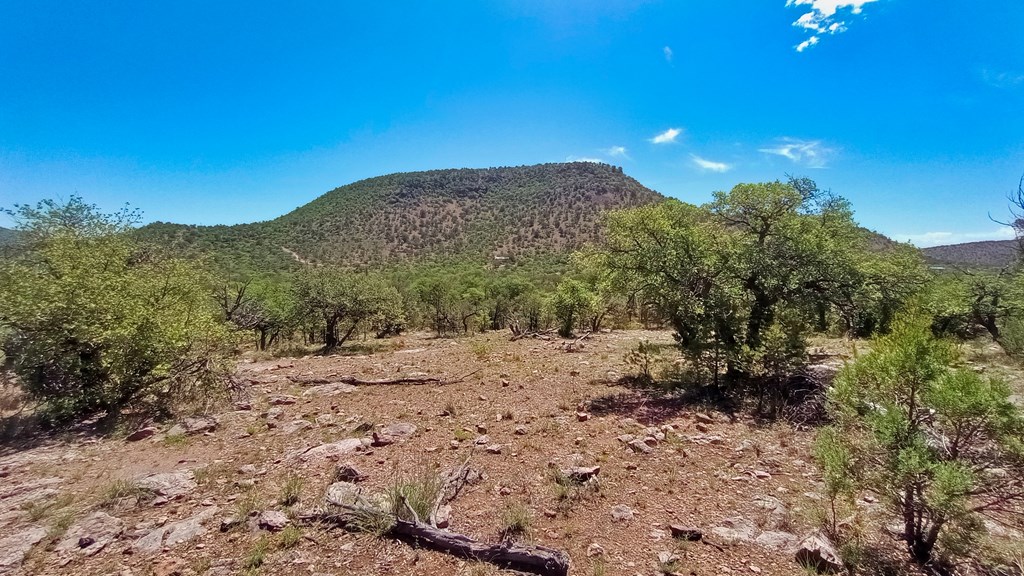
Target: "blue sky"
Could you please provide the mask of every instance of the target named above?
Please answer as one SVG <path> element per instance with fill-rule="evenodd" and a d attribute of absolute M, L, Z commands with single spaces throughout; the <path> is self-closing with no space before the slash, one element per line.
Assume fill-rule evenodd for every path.
<path fill-rule="evenodd" d="M 109 210 L 128 202 L 144 211 L 146 219 L 193 223 L 233 223 L 273 218 L 341 184 L 386 173 L 449 167 L 482 167 L 586 159 L 607 160 L 661 193 L 698 203 L 737 183 L 805 175 L 851 200 L 862 224 L 919 245 L 1004 237 L 1008 233 L 988 218 L 1006 214 L 1006 200 L 1024 171 L 1024 6 L 1020 0 L 763 0 L 423 2 L 63 2 L 0 1 L 0 206 L 77 193 Z"/>

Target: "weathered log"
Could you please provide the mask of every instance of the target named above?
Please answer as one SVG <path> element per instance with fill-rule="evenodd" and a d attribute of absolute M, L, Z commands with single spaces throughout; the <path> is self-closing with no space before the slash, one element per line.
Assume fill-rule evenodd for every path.
<path fill-rule="evenodd" d="M 484 544 L 464 535 L 443 530 L 426 524 L 399 519 L 389 533 L 414 545 L 445 552 L 463 558 L 487 562 L 503 568 L 545 576 L 568 576 L 570 563 L 568 555 L 563 551 L 536 545 L 525 545 L 513 542 L 503 542 L 496 544 Z"/>
<path fill-rule="evenodd" d="M 463 464 L 453 469 L 446 474 L 443 481 L 431 510 L 428 521 L 433 526 L 438 526 L 437 519 L 439 510 L 445 505 L 453 501 L 459 494 L 465 485 L 474 483 L 482 478 L 482 473 L 469 467 L 469 456 L 463 463 Z"/>

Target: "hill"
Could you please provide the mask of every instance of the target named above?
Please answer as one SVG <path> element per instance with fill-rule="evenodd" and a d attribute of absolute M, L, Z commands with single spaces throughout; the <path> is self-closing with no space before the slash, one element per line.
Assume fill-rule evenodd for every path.
<path fill-rule="evenodd" d="M 0 227 L 0 246 L 5 246 L 13 243 L 18 235 L 17 231 L 11 229 Z"/>
<path fill-rule="evenodd" d="M 509 260 L 542 254 L 564 254 L 600 237 L 600 215 L 608 210 L 656 202 L 663 197 L 623 173 L 621 168 L 603 164 L 580 162 L 480 169 L 455 169 L 393 174 L 360 181 L 333 190 L 294 211 L 270 221 L 232 226 L 193 226 L 155 222 L 138 230 L 141 236 L 185 251 L 208 252 L 222 265 L 231 271 L 282 270 L 301 262 L 359 265 L 401 262 L 405 260 L 444 257 Z"/>
<path fill-rule="evenodd" d="M 1017 256 L 1018 244 L 1017 240 L 1000 240 L 996 241 L 984 241 L 931 247 L 922 249 L 923 253 L 928 261 L 937 265 L 960 266 L 986 268 L 1000 268 L 1012 262 Z"/>

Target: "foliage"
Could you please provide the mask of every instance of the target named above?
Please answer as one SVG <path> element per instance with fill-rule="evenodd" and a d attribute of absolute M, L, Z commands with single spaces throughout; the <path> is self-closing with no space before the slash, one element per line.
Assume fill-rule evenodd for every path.
<path fill-rule="evenodd" d="M 824 432 L 818 446 L 819 461 L 823 463 L 828 489 L 836 494 L 858 488 L 869 489 L 885 497 L 903 525 L 908 548 L 915 561 L 928 563 L 941 536 L 948 541 L 970 539 L 979 531 L 979 516 L 986 516 L 1003 523 L 1021 522 L 1020 507 L 1024 502 L 1024 441 L 1024 418 L 1009 400 L 1010 390 L 1002 380 L 983 377 L 971 370 L 951 367 L 957 358 L 953 346 L 932 336 L 927 318 L 914 316 L 897 321 L 891 333 L 876 340 L 872 352 L 842 370 L 828 398 L 830 415 L 835 419 L 835 428 Z"/>
<path fill-rule="evenodd" d="M 104 215 L 74 196 L 64 204 L 46 200 L 34 207 L 18 206 L 12 212 L 29 243 L 18 257 L 0 263 L 0 321 L 8 334 L 2 346 L 23 388 L 36 400 L 42 401 L 52 419 L 63 420 L 103 413 L 114 419 L 125 407 L 167 410 L 171 404 L 210 391 L 223 374 L 227 335 L 209 296 L 210 277 L 193 263 L 166 255 L 134 241 L 125 234 L 133 219 L 130 212 Z"/>
<path fill-rule="evenodd" d="M 641 340 L 636 347 L 628 351 L 623 360 L 629 365 L 638 370 L 639 376 L 644 382 L 649 383 L 654 382 L 654 369 L 661 360 L 661 354 L 658 346 L 646 340 Z"/>
<path fill-rule="evenodd" d="M 607 240 L 598 256 L 611 284 L 656 311 L 674 327 L 679 344 L 697 372 L 720 387 L 752 383 L 761 397 L 802 363 L 804 351 L 803 336 L 813 328 L 823 329 L 829 315 L 838 319 L 846 332 L 858 332 L 860 327 L 884 328 L 890 316 L 926 280 L 914 250 L 900 245 L 881 250 L 871 245 L 872 236 L 855 225 L 847 201 L 821 191 L 807 179 L 792 179 L 787 183 L 740 184 L 728 192 L 716 192 L 714 202 L 698 208 L 675 200 L 609 214 Z"/>
<path fill-rule="evenodd" d="M 396 289 L 379 276 L 365 273 L 358 273 L 332 268 L 313 268 L 304 270 L 295 277 L 295 297 L 304 312 L 317 321 L 326 348 L 330 349 L 342 345 L 360 328 L 373 327 L 388 323 L 401 322 L 402 308 L 401 296 Z"/>
<path fill-rule="evenodd" d="M 558 323 L 558 333 L 564 337 L 571 337 L 577 328 L 589 328 L 591 318 L 598 308 L 598 297 L 587 285 L 577 279 L 568 279 L 560 283 L 552 297 L 551 304 Z"/>

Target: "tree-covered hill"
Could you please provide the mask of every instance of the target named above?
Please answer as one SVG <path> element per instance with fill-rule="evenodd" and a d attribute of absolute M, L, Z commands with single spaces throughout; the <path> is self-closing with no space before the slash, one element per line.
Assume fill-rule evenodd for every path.
<path fill-rule="evenodd" d="M 6 228 L 0 227 L 0 246 L 5 246 L 10 244 L 14 242 L 17 235 L 17 231 Z"/>
<path fill-rule="evenodd" d="M 387 175 L 344 185 L 289 213 L 271 221 L 233 226 L 196 226 L 156 223 L 143 227 L 138 233 L 151 240 L 181 249 L 212 254 L 219 266 L 235 272 L 288 269 L 302 262 L 360 265 L 394 263 L 416 259 L 461 257 L 479 260 L 514 260 L 527 256 L 568 252 L 597 239 L 601 233 L 601 213 L 611 209 L 643 205 L 661 200 L 662 196 L 622 173 L 622 169 L 604 164 L 577 162 L 515 167 L 439 170 Z"/>
<path fill-rule="evenodd" d="M 946 265 L 976 268 L 1000 268 L 1012 262 L 1017 257 L 1018 245 L 1017 240 L 999 240 L 997 241 L 985 241 L 930 247 L 922 250 L 927 260 L 936 265 Z"/>

